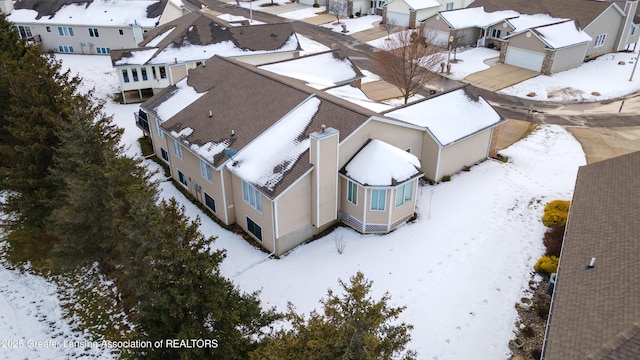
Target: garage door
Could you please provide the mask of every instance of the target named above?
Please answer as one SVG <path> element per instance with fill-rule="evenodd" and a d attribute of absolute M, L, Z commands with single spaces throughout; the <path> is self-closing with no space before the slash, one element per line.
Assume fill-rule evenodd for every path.
<path fill-rule="evenodd" d="M 387 14 L 387 18 L 392 21 L 394 21 L 396 25 L 401 26 L 405 26 L 405 27 L 409 25 L 409 16 L 410 15 L 401 13 L 393 12 L 389 12 L 388 10 Z"/>
<path fill-rule="evenodd" d="M 541 71 L 542 66 L 545 55 L 542 53 L 536 52 L 514 47 L 508 47 L 505 59 L 505 63 L 511 65 L 520 67 L 528 69 L 535 71 Z"/>

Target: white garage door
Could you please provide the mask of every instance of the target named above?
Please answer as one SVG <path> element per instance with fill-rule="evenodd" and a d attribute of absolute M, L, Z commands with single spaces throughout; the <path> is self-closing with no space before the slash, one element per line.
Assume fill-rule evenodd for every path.
<path fill-rule="evenodd" d="M 513 47 L 508 47 L 507 50 L 505 61 L 506 64 L 512 65 L 536 71 L 541 71 L 542 66 L 545 55 L 541 53 Z"/>
<path fill-rule="evenodd" d="M 409 16 L 410 15 L 401 13 L 393 12 L 389 12 L 388 10 L 387 14 L 387 18 L 392 21 L 394 21 L 396 25 L 401 26 L 405 26 L 405 27 L 409 25 Z"/>

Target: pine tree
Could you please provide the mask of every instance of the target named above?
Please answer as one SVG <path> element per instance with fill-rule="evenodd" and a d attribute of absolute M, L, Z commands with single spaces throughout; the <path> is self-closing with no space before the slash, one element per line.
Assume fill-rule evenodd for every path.
<path fill-rule="evenodd" d="M 327 298 L 321 300 L 324 309 L 322 314 L 312 311 L 307 319 L 297 313 L 290 303 L 286 317 L 292 326 L 292 330 L 281 330 L 274 336 L 264 341 L 260 348 L 252 353 L 250 359 L 255 360 L 278 360 L 299 359 L 318 360 L 339 359 L 348 360 L 415 359 L 416 353 L 405 348 L 410 340 L 412 325 L 396 322 L 405 307 L 389 307 L 390 295 L 386 292 L 381 299 L 376 301 L 370 297 L 372 282 L 365 279 L 360 271 L 350 279 L 348 284 L 339 279 L 339 283 L 343 291 L 342 295 L 335 294 L 332 290 L 328 290 Z"/>
<path fill-rule="evenodd" d="M 203 339 L 216 340 L 216 347 L 171 349 L 166 347 L 133 351 L 133 358 L 158 359 L 246 359 L 249 352 L 255 348 L 255 339 L 262 336 L 262 329 L 272 323 L 278 316 L 272 311 L 262 312 L 256 293 L 244 295 L 229 281 L 220 274 L 219 265 L 226 256 L 224 250 L 210 251 L 214 238 L 207 238 L 198 231 L 199 220 L 189 221 L 174 199 L 161 203 L 159 215 L 149 220 L 153 223 L 154 232 L 151 239 L 141 239 L 140 246 L 144 247 L 143 254 L 143 264 L 138 311 L 135 320 L 143 339 L 152 341 L 171 339 Z"/>

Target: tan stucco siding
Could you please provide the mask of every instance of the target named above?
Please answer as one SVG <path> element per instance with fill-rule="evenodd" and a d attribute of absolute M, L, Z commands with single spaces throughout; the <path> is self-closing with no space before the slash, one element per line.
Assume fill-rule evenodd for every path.
<path fill-rule="evenodd" d="M 441 153 L 440 162 L 437 181 L 441 180 L 444 175 L 451 175 L 461 170 L 464 166 L 471 165 L 486 159 L 491 139 L 492 129 L 488 129 L 442 149 Z"/>
<path fill-rule="evenodd" d="M 532 51 L 543 53 L 545 52 L 545 44 L 539 39 L 533 35 L 528 31 L 526 31 L 510 38 L 508 45 L 510 47 L 515 47 L 527 50 Z M 526 35 L 530 35 L 529 37 Z"/>
<path fill-rule="evenodd" d="M 304 239 L 308 238 L 312 235 L 311 224 L 311 175 L 309 172 L 299 181 L 290 187 L 277 201 L 277 225 L 278 229 L 277 234 L 279 237 L 283 237 L 302 228 L 308 229 L 308 235 Z M 284 244 L 279 244 L 279 248 L 282 249 Z"/>
<path fill-rule="evenodd" d="M 401 0 L 392 0 L 387 6 L 387 10 L 388 12 L 392 12 L 406 14 L 408 15 L 410 9 L 408 5 L 405 2 Z"/>
<path fill-rule="evenodd" d="M 418 10 L 416 12 L 416 20 L 419 21 L 434 15 L 439 11 L 444 9 L 436 7 L 435 7 L 433 8 L 424 9 Z"/>
<path fill-rule="evenodd" d="M 341 143 L 340 147 L 339 168 L 342 168 L 365 143 L 370 139 L 378 139 L 404 150 L 410 148 L 412 154 L 420 158 L 422 151 L 422 138 L 424 131 L 386 123 L 375 120 L 371 120 L 355 132 L 347 139 Z"/>
<path fill-rule="evenodd" d="M 40 35 L 42 43 L 40 48 L 46 52 L 52 50 L 59 53 L 58 45 L 73 46 L 75 54 L 97 54 L 96 47 L 105 47 L 111 49 L 118 49 L 133 48 L 137 47 L 132 28 L 124 26 L 119 27 L 65 25 L 73 29 L 74 36 L 59 36 L 58 26 L 64 25 L 47 25 L 39 23 L 23 23 L 21 22 L 14 25 L 29 26 L 33 36 Z M 89 28 L 97 28 L 99 37 L 90 37 Z M 119 30 L 123 30 L 123 35 L 119 35 Z M 46 31 L 49 26 L 50 32 Z"/>
<path fill-rule="evenodd" d="M 184 15 L 190 11 L 184 9 L 184 5 L 179 8 L 172 2 L 168 1 L 159 20 L 158 25 L 163 25 L 168 22 L 172 21 Z"/>
<path fill-rule="evenodd" d="M 389 220 L 389 213 L 391 208 L 389 205 L 391 190 L 384 188 L 365 188 L 367 201 L 366 210 L 366 224 L 388 224 Z M 385 210 L 371 210 L 371 197 L 373 189 L 380 190 L 385 190 Z"/>
<path fill-rule="evenodd" d="M 270 251 L 274 250 L 273 212 L 271 200 L 265 196 L 261 194 L 263 210 L 259 212 L 243 200 L 242 187 L 242 182 L 240 178 L 232 174 L 231 179 L 232 186 L 236 191 L 233 192 L 234 207 L 236 223 L 251 236 L 256 237 L 248 231 L 247 218 L 251 219 L 255 223 L 261 228 L 262 240 L 255 239 L 265 248 Z"/>
<path fill-rule="evenodd" d="M 427 178 L 430 179 L 435 180 L 437 169 L 437 165 L 439 153 L 439 145 L 427 132 L 423 132 L 423 148 L 420 159 L 421 161 L 422 170 Z"/>
<path fill-rule="evenodd" d="M 169 78 L 172 84 L 176 84 L 187 76 L 187 72 L 189 67 L 188 64 L 182 63 L 183 64 L 169 65 L 168 67 L 170 74 L 169 73 Z"/>
<path fill-rule="evenodd" d="M 444 31 L 448 32 L 450 29 L 447 23 L 438 15 L 437 16 L 433 16 L 427 19 L 424 23 L 425 29 L 431 29 L 439 31 Z"/>
<path fill-rule="evenodd" d="M 459 46 L 468 45 L 475 45 L 480 37 L 481 31 L 479 28 L 469 28 L 455 31 L 455 37 L 458 38 Z"/>
<path fill-rule="evenodd" d="M 609 52 L 616 51 L 618 32 L 622 25 L 623 19 L 622 15 L 613 7 L 609 7 L 609 8 L 584 29 L 584 30 L 592 39 L 588 46 L 586 54 L 587 57 L 595 57 Z M 597 37 L 602 34 L 606 34 L 606 38 L 603 45 L 595 48 Z"/>
<path fill-rule="evenodd" d="M 501 22 L 492 26 L 487 29 L 487 35 L 486 33 L 487 38 L 490 38 L 492 33 L 494 29 L 499 30 L 500 30 L 500 34 L 499 38 L 504 39 L 508 34 L 514 30 L 514 27 L 510 25 L 505 21 Z"/>
<path fill-rule="evenodd" d="M 553 63 L 551 71 L 553 73 L 577 67 L 583 64 L 585 55 L 586 49 L 588 45 L 587 43 L 567 48 L 561 49 L 555 51 Z"/>
<path fill-rule="evenodd" d="M 311 181 L 311 187 L 307 197 L 311 197 L 311 223 L 318 227 L 322 226 L 337 219 L 338 201 L 338 154 L 339 132 L 333 129 L 329 129 L 326 133 L 313 133 L 310 137 L 310 146 L 309 150 L 310 161 L 313 166 L 310 177 Z"/>
<path fill-rule="evenodd" d="M 401 205 L 395 208 L 395 201 L 398 188 L 397 187 L 391 191 L 391 208 L 392 212 L 391 215 L 390 224 L 392 224 L 399 220 L 407 217 L 413 215 L 415 208 L 415 200 L 417 195 L 416 192 L 418 191 L 417 184 L 418 183 L 417 179 L 411 180 L 411 183 L 413 188 L 412 193 L 412 199 Z"/>
<path fill-rule="evenodd" d="M 222 220 L 228 224 L 232 224 L 236 223 L 235 210 L 234 212 L 235 203 L 235 199 L 233 186 L 232 181 L 233 174 L 224 167 L 221 173 L 224 178 L 220 180 L 224 183 L 224 198 L 220 198 L 220 206 L 221 208 L 226 206 L 226 213 L 219 215 L 226 217 Z M 237 190 L 241 192 L 241 188 Z"/>
<path fill-rule="evenodd" d="M 341 176 L 339 178 L 339 184 L 340 191 L 339 195 L 340 207 L 340 211 L 346 213 L 360 221 L 363 221 L 364 215 L 363 207 L 364 205 L 364 188 L 358 185 L 357 195 L 357 199 L 356 204 L 351 203 L 347 198 L 347 184 L 349 180 Z"/>

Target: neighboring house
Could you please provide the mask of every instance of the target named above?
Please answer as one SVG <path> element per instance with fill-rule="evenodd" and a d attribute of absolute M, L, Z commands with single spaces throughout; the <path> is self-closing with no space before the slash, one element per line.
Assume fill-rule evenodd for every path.
<path fill-rule="evenodd" d="M 143 32 L 156 26 L 162 17 L 168 20 L 182 15 L 187 9 L 176 9 L 176 0 L 114 0 L 110 1 L 94 0 L 21 0 L 14 3 L 10 0 L 0 0 L 0 10 L 7 15 L 7 20 L 15 24 L 21 37 L 31 44 L 39 46 L 43 51 L 65 53 L 109 55 L 111 50 L 136 47 L 143 39 Z"/>
<path fill-rule="evenodd" d="M 640 220 L 640 151 L 584 166 L 579 169 L 565 233 L 543 348 L 543 360 L 581 360 L 585 359 L 614 360 L 640 360 L 640 276 L 640 263 L 637 258 L 640 253 Z M 595 257 L 594 268 L 587 267 Z"/>
<path fill-rule="evenodd" d="M 463 88 L 403 108 L 384 116 L 277 74 L 229 59 L 215 56 L 206 61 L 206 66 L 189 70 L 189 76 L 145 102 L 136 118 L 139 126 L 150 136 L 156 155 L 169 165 L 172 177 L 223 223 L 239 225 L 266 249 L 278 255 L 311 238 L 341 221 L 363 233 L 385 233 L 399 226 L 414 215 L 418 178 L 424 175 L 434 180 L 485 159 L 489 150 L 493 128 L 503 120 L 484 100 L 469 96 Z M 449 114 L 438 107 L 447 106 L 450 110 L 454 103 L 460 109 Z M 466 111 L 465 121 L 459 115 Z"/>
<path fill-rule="evenodd" d="M 639 27 L 640 19 L 637 15 L 638 0 L 617 1 L 566 0 L 562 1 L 542 0 L 523 2 L 516 2 L 505 0 L 476 0 L 470 8 L 439 13 L 423 20 L 426 31 L 433 31 L 441 43 L 448 36 L 463 38 L 462 45 L 471 45 L 495 47 L 501 50 L 500 61 L 508 64 L 526 68 L 548 74 L 578 66 L 584 61 L 606 53 L 628 50 L 633 45 L 634 51 L 640 35 Z"/>
<path fill-rule="evenodd" d="M 390 0 L 384 8 L 383 15 L 383 21 L 393 23 L 398 26 L 402 26 L 412 28 L 416 28 L 420 20 L 427 18 L 441 11 L 451 10 L 465 7 L 471 2 L 468 0 Z"/>
<path fill-rule="evenodd" d="M 177 83 L 187 75 L 188 70 L 205 63 L 207 59 L 214 55 L 220 55 L 255 65 L 297 57 L 301 49 L 291 23 L 270 24 L 235 27 L 220 19 L 212 17 L 200 11 L 196 11 L 147 32 L 140 48 L 111 51 L 112 65 L 116 68 L 124 100 L 128 102 L 143 100 L 152 96 L 160 90 Z"/>

